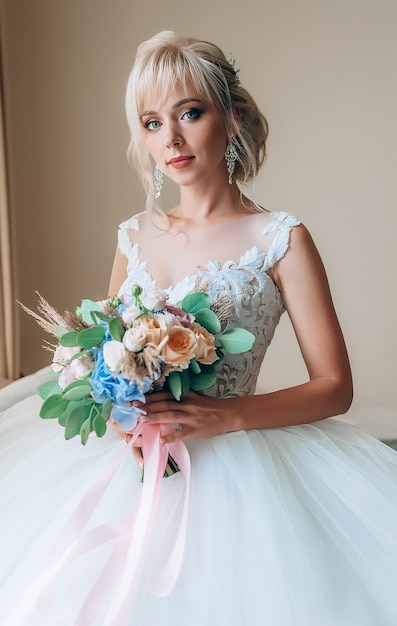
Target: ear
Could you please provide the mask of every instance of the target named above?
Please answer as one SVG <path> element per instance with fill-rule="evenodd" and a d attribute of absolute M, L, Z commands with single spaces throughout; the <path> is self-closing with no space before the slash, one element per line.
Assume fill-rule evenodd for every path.
<path fill-rule="evenodd" d="M 240 108 L 236 107 L 234 109 L 234 118 L 239 128 L 241 128 L 242 122 L 242 116 Z"/>

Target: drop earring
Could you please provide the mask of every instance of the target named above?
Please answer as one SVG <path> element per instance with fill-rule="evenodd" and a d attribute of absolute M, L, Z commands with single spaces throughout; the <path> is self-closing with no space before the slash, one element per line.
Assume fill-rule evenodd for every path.
<path fill-rule="evenodd" d="M 232 177 L 235 170 L 235 165 L 238 158 L 238 154 L 233 141 L 230 137 L 229 143 L 226 149 L 225 158 L 227 166 L 228 174 L 228 182 L 230 186 L 234 182 Z"/>
<path fill-rule="evenodd" d="M 163 186 L 164 180 L 163 173 L 160 169 L 156 163 L 156 165 L 154 171 L 154 177 L 156 193 L 155 194 L 155 198 L 159 198 L 161 194 Z"/>

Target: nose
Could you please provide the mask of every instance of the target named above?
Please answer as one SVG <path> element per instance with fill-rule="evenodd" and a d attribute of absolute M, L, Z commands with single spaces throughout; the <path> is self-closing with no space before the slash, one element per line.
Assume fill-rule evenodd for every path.
<path fill-rule="evenodd" d="M 174 125 L 170 124 L 167 130 L 166 138 L 166 146 L 169 147 L 179 146 L 183 144 L 183 138 L 179 131 L 179 129 Z"/>

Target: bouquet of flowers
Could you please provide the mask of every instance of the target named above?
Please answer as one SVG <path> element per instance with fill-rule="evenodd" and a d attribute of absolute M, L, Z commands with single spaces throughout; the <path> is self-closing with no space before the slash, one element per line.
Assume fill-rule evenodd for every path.
<path fill-rule="evenodd" d="M 49 348 L 54 351 L 52 369 L 58 376 L 42 384 L 38 390 L 43 402 L 40 412 L 42 419 L 55 418 L 65 429 L 66 440 L 80 434 L 82 444 L 86 444 L 91 432 L 102 438 L 111 419 L 117 422 L 123 431 L 132 431 L 136 426 L 141 410 L 133 406 L 133 400 L 145 401 L 145 394 L 167 387 L 177 401 L 191 389 L 197 391 L 205 390 L 213 385 L 216 379 L 216 366 L 226 352 L 237 354 L 250 350 L 254 340 L 253 334 L 242 328 L 223 329 L 227 314 L 222 303 L 213 303 L 206 292 L 192 292 L 176 305 L 167 304 L 167 293 L 153 287 L 143 288 L 135 284 L 131 294 L 96 302 L 85 298 L 74 313 L 65 312 L 62 316 L 39 295 L 38 314 L 25 308 L 45 330 L 57 338 L 58 344 Z"/>

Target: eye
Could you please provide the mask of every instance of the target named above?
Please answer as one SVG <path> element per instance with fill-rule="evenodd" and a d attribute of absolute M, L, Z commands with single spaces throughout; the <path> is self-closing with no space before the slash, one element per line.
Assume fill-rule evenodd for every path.
<path fill-rule="evenodd" d="M 199 109 L 195 108 L 187 111 L 183 114 L 181 119 L 186 119 L 190 121 L 192 121 L 200 118 L 203 112 Z"/>
<path fill-rule="evenodd" d="M 148 121 L 144 123 L 144 127 L 149 130 L 157 130 L 161 125 L 161 124 L 158 120 L 152 119 L 153 120 L 148 120 Z"/>

